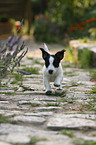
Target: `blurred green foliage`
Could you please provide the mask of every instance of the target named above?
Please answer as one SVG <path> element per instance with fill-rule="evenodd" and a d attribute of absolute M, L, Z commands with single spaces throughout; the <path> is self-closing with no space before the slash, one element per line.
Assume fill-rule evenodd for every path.
<path fill-rule="evenodd" d="M 59 37 L 59 28 L 56 24 L 56 23 L 51 22 L 51 20 L 47 17 L 43 15 L 39 15 L 37 19 L 36 18 L 36 23 L 34 33 L 35 39 L 38 41 L 43 41 L 48 43 L 52 42 L 56 42 L 57 40 L 58 35 Z"/>
<path fill-rule="evenodd" d="M 89 50 L 85 48 L 83 49 L 77 51 L 79 51 L 78 54 L 78 58 L 80 65 L 81 68 L 85 68 L 92 67 L 92 51 Z"/>
<path fill-rule="evenodd" d="M 54 37 L 55 35 L 55 40 L 60 39 L 64 39 L 66 37 L 66 33 L 70 38 L 74 39 L 75 38 L 81 38 L 86 36 L 90 36 L 90 28 L 94 28 L 96 25 L 96 20 L 95 22 L 96 16 L 96 2 L 93 0 L 72 0 L 42 0 L 44 1 L 36 0 L 31 0 L 33 5 L 32 7 L 35 7 L 35 14 L 33 11 L 33 15 L 35 24 L 34 31 L 35 31 L 34 35 L 36 39 L 36 40 L 45 41 L 54 41 Z M 46 21 L 42 18 L 38 20 L 39 21 L 37 24 L 37 19 L 36 18 L 38 14 L 43 14 L 44 18 L 46 16 L 50 19 Z M 55 31 L 54 32 L 50 32 L 51 27 L 53 29 L 52 25 L 49 25 L 53 23 L 55 25 L 56 25 Z M 54 35 L 54 33 L 57 29 L 58 27 L 58 33 Z M 42 9 L 40 9 L 41 7 L 41 3 L 42 5 Z M 38 8 L 39 4 L 40 6 L 38 10 Z M 44 4 L 43 6 L 43 2 L 45 2 Z M 51 35 L 51 39 L 49 39 L 50 37 Z M 44 9 L 44 11 L 41 10 Z M 36 8 L 37 6 L 37 10 Z M 57 39 L 56 38 L 57 36 Z"/>

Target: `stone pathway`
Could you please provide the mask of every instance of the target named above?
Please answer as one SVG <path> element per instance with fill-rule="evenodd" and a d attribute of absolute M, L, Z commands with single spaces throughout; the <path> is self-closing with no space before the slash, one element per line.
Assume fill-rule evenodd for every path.
<path fill-rule="evenodd" d="M 62 61 L 63 71 L 64 69 L 64 75 L 62 84 L 63 88 L 62 91 L 56 90 L 52 83 L 52 89 L 53 93 L 49 96 L 45 95 L 45 92 L 43 84 L 42 72 L 43 64 L 44 63 L 41 57 L 41 52 L 37 49 L 42 44 L 37 44 L 30 40 L 25 42 L 29 45 L 29 51 L 27 55 L 23 60 L 19 69 L 28 67 L 37 68 L 37 73 L 28 75 L 23 75 L 23 79 L 16 82 L 15 73 L 12 77 L 11 81 L 10 88 L 6 87 L 1 88 L 0 93 L 0 145 L 88 145 L 96 145 L 96 94 L 92 94 L 90 93 L 93 87 L 95 87 L 96 83 L 90 81 L 90 77 L 89 70 L 82 69 L 78 68 L 75 68 L 73 64 L 70 64 L 66 62 Z M 63 47 L 59 45 L 49 45 L 50 49 L 52 47 L 54 48 L 53 52 L 55 52 L 57 48 L 62 49 Z"/>

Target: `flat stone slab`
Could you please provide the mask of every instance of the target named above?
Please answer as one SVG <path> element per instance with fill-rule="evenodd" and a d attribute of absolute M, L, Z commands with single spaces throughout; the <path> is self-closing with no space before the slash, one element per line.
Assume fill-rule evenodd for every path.
<path fill-rule="evenodd" d="M 21 111 L 13 110 L 0 110 L 0 114 L 4 114 L 2 115 L 6 116 L 19 115 L 23 114 L 22 113 Z"/>
<path fill-rule="evenodd" d="M 38 117 L 49 116 L 53 115 L 53 112 L 39 112 L 37 113 L 26 113 L 23 115 L 28 116 L 37 116 Z"/>
<path fill-rule="evenodd" d="M 29 135 L 32 134 L 33 136 L 34 132 L 35 134 L 37 130 L 34 129 L 30 127 L 24 126 L 13 124 L 5 123 L 7 124 L 3 123 L 1 124 L 0 125 L 0 135 L 4 135 L 16 133 Z M 0 140 L 2 137 L 3 136 L 0 136 Z"/>
<path fill-rule="evenodd" d="M 89 117 L 86 115 L 85 116 L 82 114 L 70 114 L 72 115 L 68 114 L 70 115 L 62 114 L 54 114 L 49 120 L 47 124 L 47 128 L 49 128 L 53 130 L 58 130 L 67 128 L 65 129 L 80 129 L 86 127 L 84 128 L 88 127 L 86 128 L 92 128 L 96 129 L 96 123 L 95 119 L 93 120 Z M 94 116 L 91 117 L 94 118 Z M 96 116 L 95 117 L 96 119 Z"/>
<path fill-rule="evenodd" d="M 18 103 L 19 105 L 23 105 L 36 104 L 40 105 L 44 104 L 39 101 L 31 100 L 33 101 L 19 101 Z"/>
<path fill-rule="evenodd" d="M 45 123 L 46 119 L 42 117 L 30 116 L 26 116 L 20 115 L 22 116 L 16 116 L 13 118 L 10 119 L 12 120 L 16 120 L 14 121 L 25 123 L 33 124 L 40 125 L 44 123 Z"/>
<path fill-rule="evenodd" d="M 62 134 L 57 134 L 57 132 L 52 131 L 48 130 L 47 132 L 47 130 L 43 130 L 38 128 L 36 130 L 36 126 L 34 129 L 32 126 L 23 126 L 19 125 L 5 124 L 0 124 L 0 140 L 2 140 L 2 142 L 6 140 L 8 142 L 10 142 L 19 144 L 25 142 L 25 145 L 29 140 L 29 136 L 31 140 L 31 137 L 37 137 L 35 138 L 40 139 L 44 138 L 47 140 L 38 142 L 37 141 L 36 145 L 56 145 L 54 144 L 59 145 L 63 145 L 64 142 L 67 145 L 74 145 L 71 143 L 71 139 L 67 136 L 61 135 Z M 23 140 L 23 136 L 25 137 L 24 142 Z M 17 137 L 13 138 L 15 134 L 16 137 L 17 135 Z M 7 145 L 11 145 L 9 144 L 4 144 Z M 16 139 L 18 137 L 17 141 Z M 21 142 L 20 140 L 21 137 Z"/>
<path fill-rule="evenodd" d="M 0 141 L 0 145 L 12 145 L 12 144 Z"/>
<path fill-rule="evenodd" d="M 29 143 L 30 141 L 30 137 L 29 137 L 26 135 L 22 133 L 23 134 L 20 133 L 16 134 L 18 133 L 14 133 L 10 134 L 6 135 L 8 136 L 4 135 L 2 136 L 2 140 L 5 140 L 10 143 Z M 0 145 L 1 145 L 1 144 L 0 143 Z"/>
<path fill-rule="evenodd" d="M 37 107 L 36 110 L 39 111 L 54 111 L 61 110 L 63 108 L 61 107 Z"/>
<path fill-rule="evenodd" d="M 87 48 L 96 53 L 96 44 L 91 43 L 93 44 L 88 43 L 90 44 L 86 43 L 82 43 L 78 40 L 71 40 L 69 44 L 71 44 L 69 45 L 75 48 L 79 47 L 79 49 Z"/>

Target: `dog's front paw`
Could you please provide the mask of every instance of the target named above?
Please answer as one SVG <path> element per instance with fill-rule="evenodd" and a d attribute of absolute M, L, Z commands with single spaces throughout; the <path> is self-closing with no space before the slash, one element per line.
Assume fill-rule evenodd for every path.
<path fill-rule="evenodd" d="M 46 91 L 46 95 L 51 95 L 52 93 L 52 91 L 50 90 L 48 91 Z"/>
<path fill-rule="evenodd" d="M 55 88 L 56 87 L 60 87 L 60 84 L 56 84 L 54 83 Z"/>

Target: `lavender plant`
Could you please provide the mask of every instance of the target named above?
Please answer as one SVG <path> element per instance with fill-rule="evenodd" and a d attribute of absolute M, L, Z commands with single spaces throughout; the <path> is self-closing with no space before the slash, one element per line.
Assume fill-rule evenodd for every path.
<path fill-rule="evenodd" d="M 20 34 L 17 38 L 14 34 L 13 32 L 12 35 L 8 38 L 7 42 L 3 42 L 5 43 L 1 42 L 0 45 L 0 84 L 1 86 L 1 82 L 3 78 L 5 78 L 8 73 L 12 73 L 13 72 L 15 67 L 18 66 L 20 66 L 20 63 L 22 59 L 26 54 L 28 51 L 28 47 L 26 50 L 24 49 L 25 45 L 23 41 L 21 45 L 20 46 L 19 42 L 22 35 Z M 20 31 L 18 30 L 22 27 L 23 21 L 22 19 L 20 27 L 17 31 Z"/>

